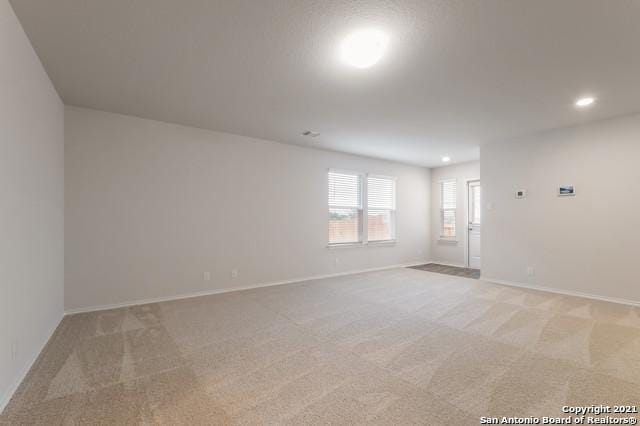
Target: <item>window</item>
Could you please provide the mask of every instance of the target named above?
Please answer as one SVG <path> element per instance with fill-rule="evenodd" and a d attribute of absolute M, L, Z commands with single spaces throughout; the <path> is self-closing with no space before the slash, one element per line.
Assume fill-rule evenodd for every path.
<path fill-rule="evenodd" d="M 481 221 L 481 189 L 480 185 L 469 186 L 472 192 L 472 201 L 471 216 L 470 221 L 475 224 L 479 224 Z"/>
<path fill-rule="evenodd" d="M 395 239 L 395 179 L 389 177 L 369 176 L 367 179 L 367 237 L 368 242 L 383 241 L 389 241 Z"/>
<path fill-rule="evenodd" d="M 456 200 L 457 196 L 456 181 L 454 178 L 449 180 L 444 180 L 440 182 L 441 190 L 441 227 L 440 236 L 444 239 L 456 239 Z"/>
<path fill-rule="evenodd" d="M 363 215 L 362 190 L 362 176 L 356 173 L 329 171 L 328 176 L 329 233 L 328 238 L 329 244 L 335 244 L 358 243 L 363 241 L 362 230 Z"/>
<path fill-rule="evenodd" d="M 355 243 L 393 241 L 395 237 L 395 177 L 367 176 L 365 181 L 363 173 L 331 170 L 328 173 L 328 212 L 329 216 L 328 239 L 330 245 L 351 244 Z"/>

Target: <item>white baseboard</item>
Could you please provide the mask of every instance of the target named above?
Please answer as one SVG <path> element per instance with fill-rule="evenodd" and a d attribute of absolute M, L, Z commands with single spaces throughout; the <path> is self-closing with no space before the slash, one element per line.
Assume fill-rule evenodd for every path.
<path fill-rule="evenodd" d="M 627 305 L 636 306 L 636 307 L 640 306 L 640 301 L 611 297 L 587 293 L 565 290 L 552 287 L 536 285 L 511 281 L 503 280 L 482 276 L 481 275 L 480 280 L 515 287 L 530 289 L 565 295 L 590 299 L 595 300 Z"/>
<path fill-rule="evenodd" d="M 30 370 L 42 351 L 53 335 L 64 316 L 62 314 L 59 319 L 53 324 L 50 330 L 48 330 L 47 337 L 41 345 L 39 349 L 33 353 L 28 361 L 22 368 L 14 381 L 5 391 L 0 400 L 0 413 L 1 415 L 14 394 Z"/>
<path fill-rule="evenodd" d="M 65 311 L 65 315 L 115 309 L 125 307 L 177 300 L 196 297 L 253 289 L 257 288 L 274 286 L 297 283 L 312 280 L 336 277 L 361 273 L 378 271 L 390 269 L 422 265 L 430 261 L 419 261 L 365 269 L 353 270 L 330 274 L 302 277 L 286 280 L 262 283 L 245 286 L 233 287 L 221 289 L 215 289 L 169 296 L 135 300 L 112 304 L 70 309 Z"/>

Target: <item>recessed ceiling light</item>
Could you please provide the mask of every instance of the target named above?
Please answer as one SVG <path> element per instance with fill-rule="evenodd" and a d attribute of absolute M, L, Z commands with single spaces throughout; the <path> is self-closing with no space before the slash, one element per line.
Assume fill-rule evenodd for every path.
<path fill-rule="evenodd" d="M 578 107 L 585 107 L 589 106 L 595 102 L 595 98 L 591 97 L 582 97 L 575 102 L 575 105 Z"/>
<path fill-rule="evenodd" d="M 447 163 L 451 161 L 451 158 L 449 156 L 445 156 L 443 157 L 442 158 L 442 162 Z"/>
<path fill-rule="evenodd" d="M 368 68 L 376 64 L 382 57 L 385 52 L 388 45 L 388 36 L 383 32 L 376 29 L 364 29 L 355 31 L 348 35 L 340 47 L 340 54 L 343 60 L 348 64 L 357 68 Z"/>

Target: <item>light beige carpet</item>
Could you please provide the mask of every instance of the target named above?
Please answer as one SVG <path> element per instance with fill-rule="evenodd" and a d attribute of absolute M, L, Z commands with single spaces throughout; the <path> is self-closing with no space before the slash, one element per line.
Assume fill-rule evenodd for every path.
<path fill-rule="evenodd" d="M 376 424 L 479 424 L 480 416 L 563 416 L 562 405 L 640 403 L 640 310 L 632 307 L 501 286 L 481 281 L 409 269 L 384 271 L 66 317 L 1 417 L 1 424 Z"/>

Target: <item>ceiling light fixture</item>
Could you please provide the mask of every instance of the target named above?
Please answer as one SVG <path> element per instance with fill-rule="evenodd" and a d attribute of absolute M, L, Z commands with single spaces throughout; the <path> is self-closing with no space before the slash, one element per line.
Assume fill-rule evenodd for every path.
<path fill-rule="evenodd" d="M 586 107 L 591 105 L 595 102 L 595 98 L 591 97 L 582 97 L 575 102 L 575 105 L 578 107 Z"/>
<path fill-rule="evenodd" d="M 451 161 L 451 158 L 449 156 L 445 156 L 443 157 L 442 158 L 442 162 L 447 163 Z"/>
<path fill-rule="evenodd" d="M 340 47 L 340 54 L 343 61 L 354 67 L 363 69 L 368 68 L 376 64 L 383 57 L 388 45 L 388 36 L 383 32 L 376 29 L 364 29 L 355 31 L 348 35 L 342 43 Z"/>

